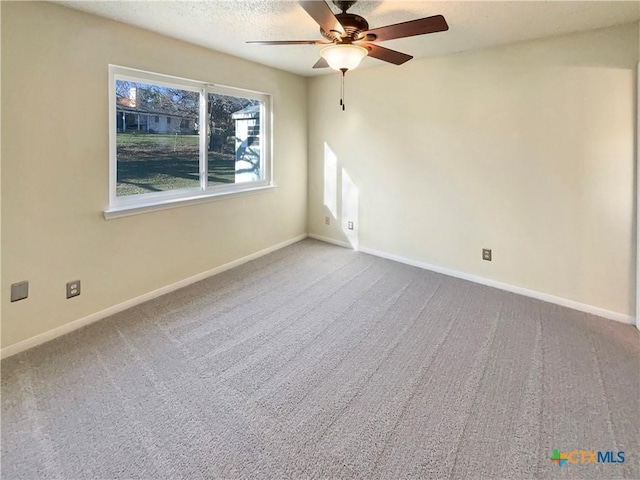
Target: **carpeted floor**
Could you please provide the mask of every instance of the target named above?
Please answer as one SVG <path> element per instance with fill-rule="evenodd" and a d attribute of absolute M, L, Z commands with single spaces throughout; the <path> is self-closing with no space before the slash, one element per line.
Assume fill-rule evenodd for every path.
<path fill-rule="evenodd" d="M 213 478 L 474 478 L 640 478 L 640 336 L 636 328 L 509 293 L 306 239 L 292 246 L 110 318 L 2 362 L 2 479 Z M 566 464 L 560 467 L 549 459 L 555 449 L 564 454 L 575 450 L 625 452 L 624 464 Z"/>

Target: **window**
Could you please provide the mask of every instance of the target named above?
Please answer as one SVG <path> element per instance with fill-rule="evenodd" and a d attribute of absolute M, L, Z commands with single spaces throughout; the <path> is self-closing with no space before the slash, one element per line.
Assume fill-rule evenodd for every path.
<path fill-rule="evenodd" d="M 271 187 L 271 171 L 269 153 L 269 137 L 270 97 L 264 94 L 118 67 L 110 66 L 110 109 L 111 117 L 110 150 L 111 163 L 110 208 L 105 214 L 107 218 L 155 208 L 171 206 L 184 201 L 201 201 L 206 198 Z"/>

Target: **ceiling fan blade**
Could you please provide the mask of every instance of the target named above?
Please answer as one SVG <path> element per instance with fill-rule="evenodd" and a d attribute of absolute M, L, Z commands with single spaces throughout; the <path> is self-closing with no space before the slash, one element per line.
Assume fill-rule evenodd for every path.
<path fill-rule="evenodd" d="M 442 14 L 429 17 L 377 28 L 365 32 L 369 41 L 382 41 L 413 36 L 438 32 L 448 30 L 448 25 Z M 370 37 L 375 34 L 375 39 Z"/>
<path fill-rule="evenodd" d="M 284 41 L 247 41 L 246 43 L 250 44 L 273 45 L 298 45 L 307 44 L 311 45 L 322 44 L 330 44 L 330 42 L 317 41 L 313 40 L 286 40 Z"/>
<path fill-rule="evenodd" d="M 336 32 L 335 34 L 336 38 L 340 38 L 345 33 L 344 29 L 328 5 L 324 0 L 319 1 L 317 0 L 298 0 L 298 4 L 320 25 L 325 32 Z"/>
<path fill-rule="evenodd" d="M 368 50 L 368 56 L 391 63 L 396 65 L 400 65 L 412 59 L 413 56 L 400 52 L 382 47 L 381 46 L 369 43 L 364 43 L 362 46 Z"/>
<path fill-rule="evenodd" d="M 328 68 L 329 66 L 329 65 L 326 60 L 322 57 L 313 65 L 314 70 L 316 68 Z"/>

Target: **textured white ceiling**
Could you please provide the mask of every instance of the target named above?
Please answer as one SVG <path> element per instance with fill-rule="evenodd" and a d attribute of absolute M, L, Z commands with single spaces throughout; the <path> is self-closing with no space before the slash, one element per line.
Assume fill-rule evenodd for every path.
<path fill-rule="evenodd" d="M 308 76 L 330 73 L 330 69 L 311 69 L 318 58 L 319 46 L 308 45 L 282 46 L 247 45 L 247 40 L 312 40 L 321 39 L 317 24 L 292 0 L 258 0 L 146 1 L 114 0 L 108 1 L 58 1 L 63 5 L 140 27 L 172 37 L 301 75 Z M 418 58 L 477 49 L 520 41 L 640 21 L 640 2 L 636 1 L 426 1 L 360 1 L 348 11 L 364 16 L 373 28 L 437 14 L 445 15 L 450 31 L 382 42 L 383 46 L 404 52 Z M 366 58 L 359 69 L 384 64 L 372 58 Z"/>

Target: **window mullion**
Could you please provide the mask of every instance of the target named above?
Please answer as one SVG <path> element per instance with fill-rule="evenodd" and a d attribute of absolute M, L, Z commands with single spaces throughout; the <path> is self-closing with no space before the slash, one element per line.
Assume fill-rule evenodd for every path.
<path fill-rule="evenodd" d="M 207 109 L 207 94 L 206 89 L 202 88 L 200 92 L 199 131 L 200 153 L 200 186 L 203 191 L 207 189 L 208 169 L 208 160 L 207 156 L 208 152 L 207 143 L 208 134 Z"/>

